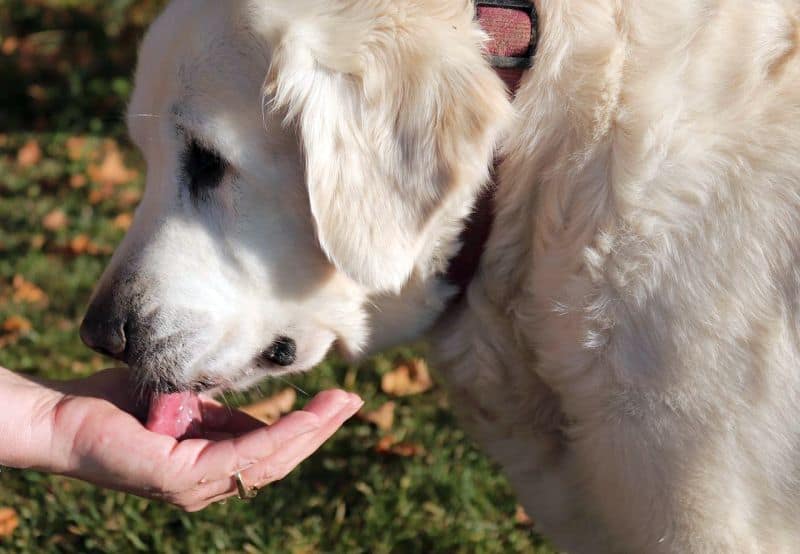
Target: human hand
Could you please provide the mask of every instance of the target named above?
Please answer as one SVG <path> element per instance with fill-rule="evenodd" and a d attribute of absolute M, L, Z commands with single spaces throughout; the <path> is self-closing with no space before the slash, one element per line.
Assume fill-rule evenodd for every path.
<path fill-rule="evenodd" d="M 356 413 L 363 403 L 357 396 L 336 390 L 320 393 L 302 410 L 291 413 L 269 427 L 239 411 L 229 409 L 210 399 L 202 398 L 204 434 L 207 438 L 177 441 L 173 438 L 148 431 L 134 415 L 139 409 L 125 393 L 131 390 L 125 370 L 108 370 L 90 378 L 42 388 L 39 399 L 34 403 L 36 416 L 23 449 L 16 454 L 16 467 L 32 467 L 81 479 L 102 486 L 168 502 L 188 511 L 195 511 L 236 494 L 235 474 L 239 472 L 246 486 L 259 488 L 282 478 L 316 450 L 349 418 Z M 20 420 L 26 414 L 16 413 Z M 21 387 L 31 393 L 31 387 Z"/>

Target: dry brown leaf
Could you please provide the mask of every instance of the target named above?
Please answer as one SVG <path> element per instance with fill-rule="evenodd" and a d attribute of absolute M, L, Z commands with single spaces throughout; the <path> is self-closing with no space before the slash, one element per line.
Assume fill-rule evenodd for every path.
<path fill-rule="evenodd" d="M 17 512 L 13 508 L 5 507 L 0 509 L 0 538 L 10 537 L 12 535 L 19 525 L 19 518 Z"/>
<path fill-rule="evenodd" d="M 73 361 L 70 365 L 70 369 L 73 373 L 81 375 L 86 373 L 88 368 L 87 364 L 77 361 Z"/>
<path fill-rule="evenodd" d="M 142 195 L 140 189 L 128 189 L 122 191 L 119 195 L 118 202 L 119 206 L 123 208 L 129 208 L 134 206 L 140 202 Z"/>
<path fill-rule="evenodd" d="M 5 38 L 0 46 L 0 50 L 4 55 L 9 56 L 16 52 L 19 46 L 19 39 L 14 36 L 9 36 Z"/>
<path fill-rule="evenodd" d="M 123 231 L 127 231 L 130 227 L 133 221 L 133 216 L 129 213 L 121 213 L 114 219 L 113 224 L 116 228 Z"/>
<path fill-rule="evenodd" d="M 102 188 L 90 191 L 89 196 L 89 200 L 90 204 L 95 205 L 109 199 L 113 194 L 113 188 L 107 186 L 103 186 Z"/>
<path fill-rule="evenodd" d="M 521 505 L 517 505 L 514 517 L 515 522 L 518 526 L 530 528 L 534 527 L 534 521 L 528 515 L 525 510 Z"/>
<path fill-rule="evenodd" d="M 378 442 L 375 447 L 375 451 L 382 454 L 390 453 L 392 447 L 396 442 L 396 438 L 392 435 L 384 435 Z"/>
<path fill-rule="evenodd" d="M 291 411 L 296 401 L 296 393 L 293 388 L 288 388 L 268 398 L 238 409 L 257 419 L 267 424 L 274 424 L 282 415 Z"/>
<path fill-rule="evenodd" d="M 88 529 L 81 525 L 73 525 L 67 525 L 67 530 L 70 534 L 78 536 L 83 536 L 88 534 Z"/>
<path fill-rule="evenodd" d="M 364 420 L 374 424 L 382 431 L 388 431 L 393 427 L 394 419 L 394 414 L 396 406 L 395 402 L 387 402 L 376 410 L 369 412 L 360 411 L 359 417 Z"/>
<path fill-rule="evenodd" d="M 42 151 L 40 145 L 35 139 L 31 139 L 24 145 L 20 148 L 17 154 L 17 163 L 20 167 L 27 168 L 36 165 L 42 158 Z"/>
<path fill-rule="evenodd" d="M 91 255 L 108 254 L 113 250 L 110 247 L 98 245 L 92 241 L 88 235 L 84 234 L 79 234 L 71 239 L 68 246 L 70 252 L 75 255 L 82 255 L 87 254 Z"/>
<path fill-rule="evenodd" d="M 422 393 L 432 388 L 433 384 L 425 361 L 421 359 L 415 358 L 415 359 L 401 363 L 393 370 L 383 376 L 381 382 L 381 389 L 387 394 L 395 396 L 408 396 Z"/>
<path fill-rule="evenodd" d="M 406 442 L 402 442 L 393 446 L 391 450 L 392 454 L 403 457 L 413 457 L 424 454 L 424 448 L 420 445 L 412 443 Z"/>
<path fill-rule="evenodd" d="M 42 224 L 44 228 L 50 231 L 57 231 L 66 227 L 68 223 L 68 219 L 65 213 L 60 209 L 55 209 L 43 217 Z"/>
<path fill-rule="evenodd" d="M 127 183 L 134 179 L 139 174 L 134 170 L 129 168 L 125 165 L 122 154 L 118 149 L 115 143 L 108 143 L 112 146 L 107 146 L 105 156 L 99 164 L 89 164 L 87 171 L 89 176 L 92 181 L 106 187 L 113 187 Z"/>
<path fill-rule="evenodd" d="M 32 235 L 29 242 L 32 249 L 35 250 L 41 250 L 44 245 L 46 241 L 46 237 L 40 233 Z"/>
<path fill-rule="evenodd" d="M 28 95 L 35 100 L 41 102 L 47 99 L 47 89 L 41 85 L 37 84 L 31 84 L 27 89 Z"/>
<path fill-rule="evenodd" d="M 86 151 L 86 137 L 74 136 L 66 140 L 66 146 L 68 158 L 73 161 L 77 161 L 83 159 Z"/>
<path fill-rule="evenodd" d="M 75 189 L 79 189 L 85 187 L 89 179 L 83 174 L 75 174 L 70 177 L 70 186 Z"/>
<path fill-rule="evenodd" d="M 141 199 L 141 192 L 137 189 L 129 189 L 121 192 L 119 196 L 118 202 L 119 206 L 124 208 L 128 208 L 138 204 Z"/>
<path fill-rule="evenodd" d="M 84 234 L 79 234 L 73 238 L 70 242 L 69 247 L 74 254 L 79 255 L 87 253 L 90 249 L 91 241 L 88 235 Z"/>
<path fill-rule="evenodd" d="M 39 304 L 45 304 L 48 300 L 46 293 L 40 288 L 34 284 L 28 281 L 21 275 L 15 275 L 12 282 L 12 286 L 14 291 L 13 296 L 13 300 L 20 303 Z"/>
<path fill-rule="evenodd" d="M 0 327 L 0 349 L 16 344 L 20 337 L 28 333 L 32 329 L 32 325 L 30 321 L 22 316 L 12 315 L 7 318 Z"/>
<path fill-rule="evenodd" d="M 420 445 L 408 442 L 397 442 L 393 435 L 386 435 L 379 440 L 375 447 L 375 451 L 380 454 L 387 455 L 393 455 L 403 457 L 412 457 L 424 454 L 424 448 Z"/>
<path fill-rule="evenodd" d="M 29 332 L 32 328 L 31 322 L 27 319 L 18 315 L 9 316 L 3 323 L 2 328 L 6 333 L 19 335 Z"/>

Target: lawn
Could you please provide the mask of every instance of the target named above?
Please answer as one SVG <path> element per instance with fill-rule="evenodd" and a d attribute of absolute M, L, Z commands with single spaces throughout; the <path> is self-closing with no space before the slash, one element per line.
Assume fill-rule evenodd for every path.
<path fill-rule="evenodd" d="M 394 421 L 380 426 L 360 418 L 352 421 L 318 453 L 285 480 L 268 488 L 252 503 L 233 501 L 188 515 L 170 507 L 58 477 L 6 469 L 0 471 L 0 552 L 542 552 L 551 553 L 520 514 L 505 478 L 457 427 L 440 385 L 407 397 L 388 394 L 381 377 L 425 352 L 419 344 L 351 365 L 331 358 L 309 375 L 292 379 L 292 384 L 310 393 L 338 385 L 357 392 L 367 401 L 365 412 L 394 407 Z M 154 0 L 6 0 L 0 4 L 0 332 L 0 365 L 33 375 L 61 378 L 83 377 L 111 363 L 81 346 L 77 328 L 91 289 L 125 231 L 141 194 L 144 167 L 126 138 L 121 116 L 129 92 L 137 42 L 162 2 Z M 288 388 L 289 382 L 264 382 L 257 392 L 228 396 L 227 401 L 237 406 Z M 307 399 L 298 392 L 297 408 Z"/>

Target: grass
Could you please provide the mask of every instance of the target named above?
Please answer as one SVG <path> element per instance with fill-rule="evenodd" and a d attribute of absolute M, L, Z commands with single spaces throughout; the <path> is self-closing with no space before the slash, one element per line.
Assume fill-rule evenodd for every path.
<path fill-rule="evenodd" d="M 381 391 L 380 378 L 398 359 L 419 355 L 423 348 L 400 349 L 353 366 L 334 359 L 293 382 L 310 392 L 341 385 L 362 395 L 371 410 L 393 399 L 397 404 L 393 437 L 418 446 L 410 456 L 381 453 L 376 444 L 388 433 L 360 420 L 351 421 L 334 439 L 284 481 L 269 487 L 252 503 L 233 501 L 190 515 L 160 504 L 54 476 L 5 469 L 0 472 L 0 507 L 12 507 L 19 515 L 19 527 L 0 541 L 0 552 L 491 552 L 552 552 L 531 530 L 515 522 L 516 501 L 498 468 L 473 446 L 454 421 L 441 386 L 416 396 L 392 399 Z M 34 3 L 12 0 L 0 7 L 0 122 L 0 208 L 0 365 L 34 375 L 71 379 L 90 374 L 110 363 L 81 345 L 76 331 L 89 294 L 124 231 L 141 193 L 143 167 L 127 142 L 119 118 L 127 98 L 137 38 L 158 7 L 159 1 L 133 0 L 96 1 L 42 0 Z M 286 387 L 283 382 L 266 382 L 260 390 L 267 395 Z M 258 395 L 251 393 L 228 399 L 234 404 L 245 403 Z"/>

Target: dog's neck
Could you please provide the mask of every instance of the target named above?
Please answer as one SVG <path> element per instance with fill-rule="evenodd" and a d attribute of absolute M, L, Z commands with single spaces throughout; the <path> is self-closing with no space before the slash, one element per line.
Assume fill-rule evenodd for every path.
<path fill-rule="evenodd" d="M 537 14 L 531 0 L 478 0 L 476 4 L 476 16 L 481 26 L 490 38 L 487 47 L 492 65 L 508 87 L 511 94 L 515 94 L 524 73 L 530 66 L 534 55 L 538 37 Z M 455 301 L 461 298 L 475 275 L 491 230 L 494 213 L 495 174 L 493 170 L 491 182 L 477 199 L 472 213 L 460 237 L 461 249 L 448 265 L 446 280 L 459 288 Z"/>

